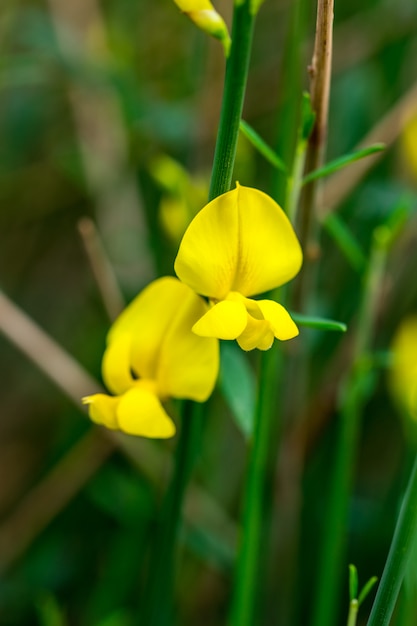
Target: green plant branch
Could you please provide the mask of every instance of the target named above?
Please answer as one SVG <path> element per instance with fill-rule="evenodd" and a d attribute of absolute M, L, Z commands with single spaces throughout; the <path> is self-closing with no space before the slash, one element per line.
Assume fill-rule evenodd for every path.
<path fill-rule="evenodd" d="M 273 391 L 279 378 L 278 373 L 281 356 L 278 346 L 274 345 L 269 351 L 262 354 L 260 376 L 260 381 L 255 419 L 255 429 L 250 453 L 244 498 L 242 532 L 237 565 L 234 594 L 231 608 L 230 625 L 235 626 L 252 626 L 254 622 L 262 580 L 262 566 L 265 553 L 265 530 L 271 498 L 271 484 L 274 459 L 271 453 L 276 447 L 278 420 L 275 419 L 276 399 Z"/>
<path fill-rule="evenodd" d="M 183 500 L 198 445 L 201 426 L 198 419 L 184 415 L 183 425 L 178 444 L 176 459 L 170 486 L 164 503 L 161 524 L 156 539 L 157 550 L 150 575 L 150 584 L 146 612 L 148 626 L 167 626 L 171 617 L 175 567 L 175 550 Z M 247 0 L 243 3 L 235 4 L 232 29 L 232 44 L 227 62 L 222 106 L 209 193 L 209 201 L 229 190 L 231 184 L 244 97 L 246 86 L 255 15 L 251 11 L 251 2 Z M 186 403 L 187 413 L 195 410 L 195 403 Z"/>
<path fill-rule="evenodd" d="M 174 584 L 175 580 L 175 566 L 178 530 L 179 530 L 184 497 L 195 460 L 196 451 L 200 443 L 202 423 L 201 416 L 201 405 L 190 401 L 185 401 L 179 438 L 175 456 L 174 468 L 171 482 L 164 498 L 158 530 L 156 536 L 155 548 L 152 557 L 147 596 L 144 612 L 145 616 L 144 622 L 150 626 L 168 626 L 172 621 Z"/>
<path fill-rule="evenodd" d="M 231 186 L 239 129 L 242 112 L 247 80 L 255 16 L 251 11 L 251 3 L 247 0 L 235 6 L 232 29 L 232 43 L 229 57 L 227 61 L 222 105 L 209 194 L 209 201 L 228 191 Z"/>

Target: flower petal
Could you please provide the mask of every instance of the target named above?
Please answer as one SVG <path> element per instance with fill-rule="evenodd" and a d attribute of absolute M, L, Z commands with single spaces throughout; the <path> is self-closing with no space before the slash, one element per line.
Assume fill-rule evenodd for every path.
<path fill-rule="evenodd" d="M 224 47 L 225 55 L 228 56 L 231 42 L 227 27 L 224 21 L 209 0 L 174 0 L 178 7 L 201 29 L 221 41 Z"/>
<path fill-rule="evenodd" d="M 191 292 L 189 288 L 173 277 L 163 277 L 152 282 L 137 296 L 115 321 L 108 335 L 108 340 L 111 345 L 119 336 L 127 333 L 132 336 L 131 364 L 136 374 L 142 378 L 155 380 L 157 375 L 159 353 L 163 342 L 173 321 L 178 314 L 184 300 Z"/>
<path fill-rule="evenodd" d="M 198 336 L 191 331 L 193 326 L 207 311 L 207 304 L 189 288 L 187 293 L 164 339 L 159 356 L 157 379 L 158 390 L 161 396 L 182 397 L 203 401 L 207 399 L 213 390 L 217 378 L 219 366 L 219 347 L 217 339 Z"/>
<path fill-rule="evenodd" d="M 292 226 L 284 212 L 274 200 L 264 193 L 254 188 L 237 186 L 236 192 L 239 217 L 239 247 L 238 262 L 233 283 L 231 289 L 237 291 L 246 296 L 262 293 L 277 287 L 287 282 L 295 276 L 301 268 L 302 260 L 302 253 L 299 243 Z"/>
<path fill-rule="evenodd" d="M 247 313 L 245 307 L 241 302 L 231 301 L 221 301 L 208 310 L 206 314 L 195 323 L 192 329 L 194 333 L 203 337 L 215 337 L 227 340 L 235 339 L 242 333 L 246 326 L 247 322 Z"/>
<path fill-rule="evenodd" d="M 295 323 L 290 316 L 287 310 L 281 305 L 276 302 L 269 300 L 261 300 L 256 302 L 262 312 L 265 319 L 270 323 L 273 333 L 278 340 L 287 340 L 295 337 L 300 333 Z"/>
<path fill-rule="evenodd" d="M 236 190 L 222 195 L 208 204 L 197 214 L 188 227 L 183 237 L 174 265 L 175 271 L 180 280 L 190 286 L 194 291 L 210 298 L 221 300 L 225 298 L 231 289 L 238 260 L 238 251 L 237 247 L 238 235 L 238 216 L 235 198 Z"/>
<path fill-rule="evenodd" d="M 267 321 L 255 319 L 250 315 L 248 315 L 248 322 L 244 331 L 237 339 L 238 344 L 243 350 L 248 351 L 252 350 L 256 348 L 263 350 L 267 350 L 271 347 L 274 340 L 274 335 L 270 325 Z"/>
<path fill-rule="evenodd" d="M 146 389 L 138 388 L 133 388 L 124 394 L 120 399 L 117 408 L 117 416 L 119 429 L 128 434 L 153 438 L 168 438 L 174 436 L 176 430 L 173 422 L 164 409 L 156 395 Z"/>
<path fill-rule="evenodd" d="M 179 278 L 197 292 L 214 299 L 223 300 L 230 291 L 236 291 L 246 296 L 262 293 L 283 284 L 295 276 L 301 267 L 302 259 L 301 249 L 294 231 L 287 217 L 280 207 L 268 196 L 259 190 L 238 185 L 236 189 L 223 194 L 204 207 L 191 223 L 184 235 L 175 263 L 175 270 Z"/>
<path fill-rule="evenodd" d="M 82 398 L 82 403 L 88 405 L 90 419 L 94 422 L 102 425 L 110 429 L 118 429 L 116 413 L 116 408 L 119 401 L 119 398 L 112 397 L 105 394 L 95 394 L 93 395 Z"/>
<path fill-rule="evenodd" d="M 113 340 L 108 345 L 104 353 L 102 363 L 102 376 L 107 388 L 114 394 L 119 395 L 128 390 L 135 383 L 131 371 L 131 360 L 132 338 L 130 334 L 117 334 Z"/>

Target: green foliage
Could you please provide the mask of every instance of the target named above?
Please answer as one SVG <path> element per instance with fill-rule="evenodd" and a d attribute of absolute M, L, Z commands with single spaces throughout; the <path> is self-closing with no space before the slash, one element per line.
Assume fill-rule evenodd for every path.
<path fill-rule="evenodd" d="M 256 28 L 245 35 L 253 51 L 244 58 L 249 72 L 242 121 L 237 106 L 222 132 L 241 132 L 250 145 L 251 165 L 229 177 L 278 197 L 300 234 L 299 211 L 308 182 L 318 186 L 320 224 L 315 220 L 312 241 L 304 247 L 304 269 L 313 268 L 312 288 L 305 299 L 300 276 L 276 299 L 287 306 L 301 330 L 299 338 L 281 343 L 265 355 L 241 352 L 233 342 L 222 342 L 220 378 L 213 398 L 201 406 L 195 470 L 185 464 L 183 520 L 170 534 L 178 539 L 171 554 L 160 553 L 160 569 L 172 569 L 175 624 L 222 626 L 228 619 L 243 532 L 244 486 L 253 465 L 257 477 L 252 489 L 263 513 L 251 519 L 260 535 L 256 625 L 312 625 L 323 542 L 338 532 L 340 562 L 326 578 L 324 599 L 336 605 L 332 624 L 346 623 L 347 601 L 340 593 L 349 561 L 355 563 L 366 584 L 360 589 L 356 568 L 350 566 L 350 601 L 357 601 L 358 623 L 366 623 L 373 600 L 376 573 L 391 609 L 395 601 L 381 577 L 415 452 L 415 441 L 391 398 L 387 379 L 392 364 L 391 337 L 404 316 L 417 310 L 416 263 L 416 168 L 404 97 L 413 103 L 417 10 L 415 2 L 338 1 L 335 12 L 334 49 L 326 164 L 308 173 L 304 163 L 316 118 L 306 87 L 315 28 L 316 3 L 236 2 L 241 16 L 257 14 Z M 169 2 L 142 0 L 54 3 L 12 0 L 0 4 L 0 284 L 3 292 L 100 383 L 100 363 L 110 322 L 102 299 L 103 273 L 95 276 L 77 228 L 80 217 L 93 218 L 109 267 L 127 302 L 157 275 L 171 273 L 181 229 L 204 204 L 218 127 L 225 61 L 219 43 L 201 35 Z M 151 573 L 158 548 L 162 503 L 173 473 L 178 438 L 167 442 L 112 438 L 100 431 L 70 468 L 57 473 L 57 466 L 87 430 L 78 398 L 91 389 L 75 377 L 12 318 L 14 341 L 6 331 L 6 310 L 0 306 L 0 572 L 0 624 L 22 626 L 134 626 L 143 623 Z M 409 626 L 415 619 L 417 545 L 412 520 L 392 561 L 404 577 L 405 604 L 391 618 L 392 626 Z M 335 529 L 329 529 L 331 492 L 338 453 L 345 498 Z M 248 462 L 256 436 L 256 415 L 271 428 L 255 463 Z M 38 366 L 43 357 L 63 383 L 59 388 Z M 244 90 L 231 84 L 227 106 L 236 105 Z M 174 234 L 165 226 L 176 210 L 182 220 Z M 181 433 L 180 402 L 168 405 Z M 219 170 L 230 169 L 234 156 L 229 151 Z M 236 52 L 231 65 L 240 71 L 243 57 Z M 353 186 L 346 183 L 353 171 L 361 171 Z M 225 17 L 231 31 L 232 1 Z M 405 544 L 409 555 L 406 565 L 400 558 Z M 59 15 L 59 4 L 72 10 Z M 260 380 L 268 380 L 268 395 Z"/>

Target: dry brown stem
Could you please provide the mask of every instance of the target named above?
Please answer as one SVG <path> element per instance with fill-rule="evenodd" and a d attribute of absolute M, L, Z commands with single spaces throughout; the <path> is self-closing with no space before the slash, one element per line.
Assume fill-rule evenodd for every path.
<path fill-rule="evenodd" d="M 85 217 L 78 221 L 78 227 L 91 267 L 94 276 L 106 310 L 110 320 L 113 320 L 120 314 L 124 307 L 124 299 L 119 287 L 115 273 L 109 260 L 94 222 L 89 217 Z"/>

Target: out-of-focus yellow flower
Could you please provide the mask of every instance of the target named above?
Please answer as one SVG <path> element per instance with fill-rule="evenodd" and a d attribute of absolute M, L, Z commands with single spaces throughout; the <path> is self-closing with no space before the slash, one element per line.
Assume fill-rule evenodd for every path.
<path fill-rule="evenodd" d="M 417 420 L 417 316 L 413 316 L 405 319 L 399 327 L 394 337 L 392 345 L 393 363 L 392 361 L 391 376 L 392 388 L 395 395 L 403 410 L 415 420 Z"/>
<path fill-rule="evenodd" d="M 405 126 L 401 138 L 401 143 L 403 150 L 407 167 L 409 168 L 415 179 L 417 179 L 417 114 L 411 118 Z"/>
<path fill-rule="evenodd" d="M 258 348 L 265 351 L 270 348 L 275 337 L 281 340 L 287 340 L 298 335 L 297 327 L 284 307 L 272 300 L 251 300 L 248 296 L 259 294 L 283 285 L 296 275 L 302 265 L 302 252 L 294 231 L 285 213 L 269 196 L 259 190 L 238 185 L 236 189 L 223 194 L 204 207 L 191 223 L 183 237 L 175 263 L 175 270 L 179 278 L 196 292 L 209 298 L 212 308 L 192 326 L 195 333 L 202 336 L 237 340 L 243 350 Z"/>
<path fill-rule="evenodd" d="M 223 19 L 209 0 L 174 0 L 177 6 L 201 29 L 210 35 L 220 40 L 224 48 L 226 58 L 229 53 L 231 42 L 227 27 Z"/>
<path fill-rule="evenodd" d="M 174 244 L 178 245 L 187 227 L 202 205 L 207 197 L 209 183 L 204 176 L 191 176 L 177 161 L 166 155 L 160 154 L 149 163 L 149 170 L 152 176 L 164 191 L 159 206 L 159 220 L 164 232 Z"/>
<path fill-rule="evenodd" d="M 160 402 L 171 397 L 205 401 L 211 393 L 216 381 L 219 364 L 218 342 L 214 339 L 204 339 L 191 332 L 191 327 L 207 310 L 207 304 L 189 288 L 173 277 L 165 277 L 155 281 L 143 290 L 121 314 L 110 329 L 107 339 L 107 344 L 102 363 L 102 373 L 105 384 L 114 395 L 97 394 L 83 398 L 83 403 L 89 405 L 89 414 L 92 420 L 111 429 L 118 429 L 129 434 L 155 438 L 167 438 L 175 435 L 175 426 Z"/>

